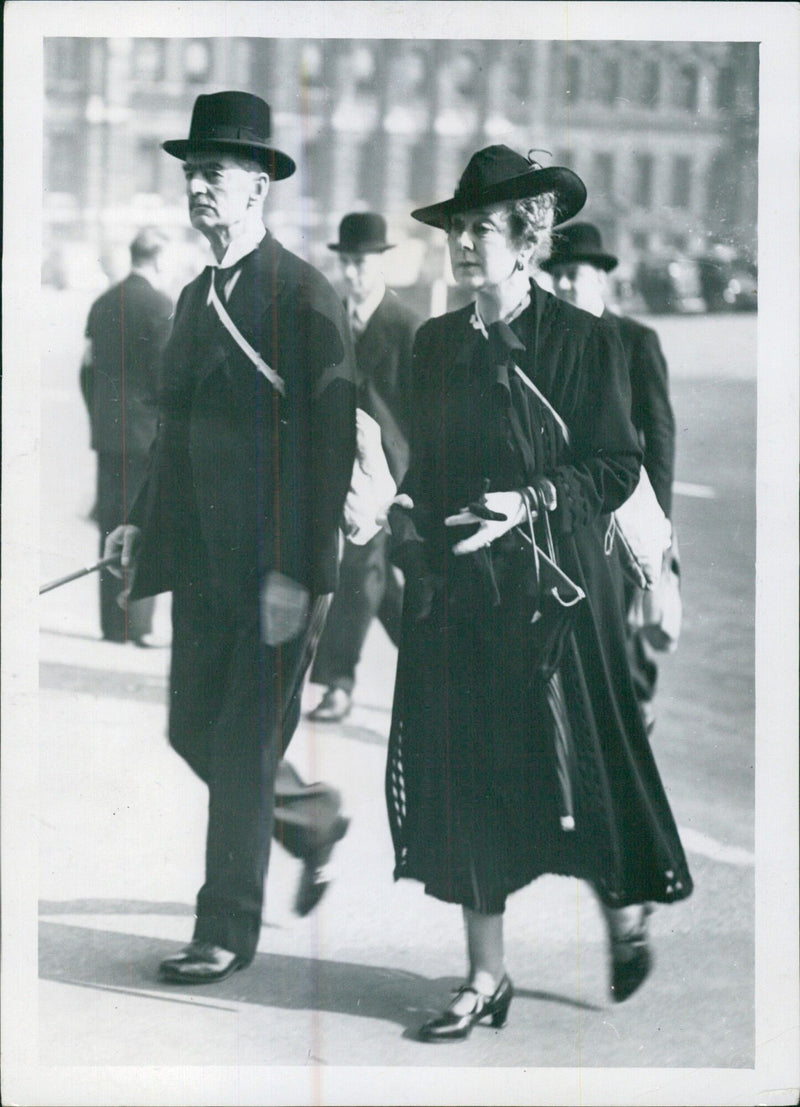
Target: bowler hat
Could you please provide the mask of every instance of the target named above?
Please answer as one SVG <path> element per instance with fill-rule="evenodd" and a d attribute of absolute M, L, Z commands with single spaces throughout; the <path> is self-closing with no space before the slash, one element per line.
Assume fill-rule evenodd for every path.
<path fill-rule="evenodd" d="M 268 173 L 271 179 L 278 180 L 292 176 L 296 167 L 293 159 L 270 145 L 271 121 L 270 107 L 264 100 L 250 93 L 238 91 L 224 91 L 216 93 L 198 96 L 194 104 L 188 140 L 168 140 L 161 145 L 168 154 L 184 160 L 189 153 L 217 151 L 257 161 Z"/>
<path fill-rule="evenodd" d="M 328 245 L 329 249 L 339 252 L 352 253 L 381 253 L 395 246 L 386 242 L 386 222 L 380 214 L 369 212 L 351 213 L 344 216 L 339 227 L 339 241 Z"/>
<path fill-rule="evenodd" d="M 574 217 L 586 202 L 586 189 L 580 178 L 568 168 L 560 167 L 543 168 L 534 161 L 519 154 L 503 144 L 490 146 L 475 153 L 470 160 L 460 179 L 452 199 L 418 209 L 412 212 L 412 218 L 432 226 L 447 230 L 450 215 L 495 203 L 532 197 L 553 191 L 556 198 L 555 225 Z"/>
<path fill-rule="evenodd" d="M 539 264 L 543 270 L 548 271 L 559 265 L 586 263 L 607 272 L 613 270 L 618 264 L 617 257 L 604 251 L 601 236 L 597 227 L 591 223 L 579 222 L 565 227 L 554 236 L 550 257 Z"/>

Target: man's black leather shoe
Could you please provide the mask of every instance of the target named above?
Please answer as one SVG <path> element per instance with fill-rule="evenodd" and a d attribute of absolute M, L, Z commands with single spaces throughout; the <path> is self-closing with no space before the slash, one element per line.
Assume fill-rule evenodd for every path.
<path fill-rule="evenodd" d="M 234 953 L 211 943 L 193 941 L 181 951 L 163 960 L 158 968 L 162 979 L 174 983 L 197 984 L 214 983 L 223 980 L 246 965 L 245 960 Z"/>
<path fill-rule="evenodd" d="M 325 843 L 305 857 L 295 902 L 295 912 L 301 916 L 306 916 L 316 907 L 329 885 L 331 878 L 330 871 L 326 868 L 335 844 L 344 836 L 349 826 L 349 818 L 338 816 L 332 826 Z"/>

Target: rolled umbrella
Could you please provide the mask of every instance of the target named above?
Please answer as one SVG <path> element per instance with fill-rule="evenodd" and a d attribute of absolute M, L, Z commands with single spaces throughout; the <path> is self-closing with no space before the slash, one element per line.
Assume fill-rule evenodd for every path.
<path fill-rule="evenodd" d="M 546 690 L 547 699 L 554 721 L 554 736 L 556 759 L 556 768 L 560 794 L 560 821 L 562 829 L 566 831 L 575 829 L 574 807 L 572 785 L 573 744 L 571 729 L 567 712 L 560 672 L 556 671 L 547 683 Z"/>
<path fill-rule="evenodd" d="M 104 558 L 89 566 L 84 567 L 76 571 L 65 576 L 41 585 L 39 589 L 39 594 L 43 594 L 70 582 L 114 564 L 118 564 L 119 560 L 119 555 Z"/>

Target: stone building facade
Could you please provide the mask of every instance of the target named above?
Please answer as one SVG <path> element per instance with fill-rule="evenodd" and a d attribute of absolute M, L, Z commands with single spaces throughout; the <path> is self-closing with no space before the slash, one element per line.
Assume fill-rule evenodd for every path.
<path fill-rule="evenodd" d="M 82 244 L 101 257 L 121 247 L 142 223 L 160 223 L 188 241 L 181 167 L 159 149 L 163 138 L 185 136 L 195 95 L 228 87 L 255 91 L 272 103 L 274 142 L 298 160 L 298 174 L 276 185 L 269 202 L 270 224 L 286 244 L 326 268 L 333 260 L 326 248 L 344 211 L 367 207 L 383 211 L 402 250 L 396 251 L 397 283 L 436 278 L 442 271 L 442 237 L 409 220 L 411 208 L 449 196 L 471 152 L 493 142 L 504 142 L 546 164 L 569 164 L 586 180 L 590 199 L 583 215 L 599 224 L 609 247 L 631 262 L 646 251 L 701 251 L 711 239 L 728 244 L 755 261 L 757 201 L 758 46 L 753 43 L 324 39 L 50 39 L 45 41 L 44 254 Z"/>

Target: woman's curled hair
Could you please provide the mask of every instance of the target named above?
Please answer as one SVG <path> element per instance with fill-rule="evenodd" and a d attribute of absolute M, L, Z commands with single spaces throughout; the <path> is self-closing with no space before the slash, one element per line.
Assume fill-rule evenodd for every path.
<path fill-rule="evenodd" d="M 531 261 L 539 264 L 550 256 L 556 205 L 556 197 L 554 192 L 547 192 L 536 196 L 508 202 L 508 225 L 512 238 L 517 245 L 533 245 Z"/>

